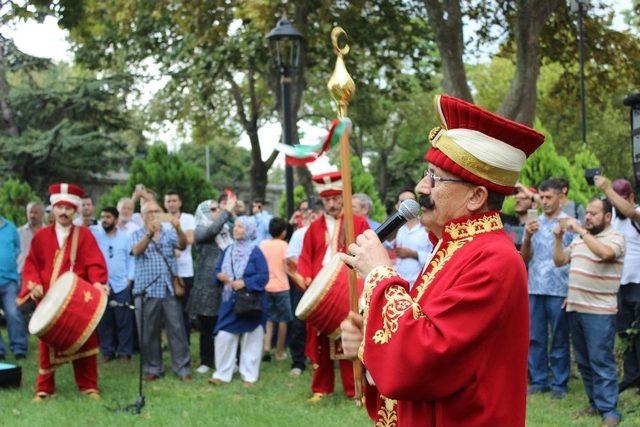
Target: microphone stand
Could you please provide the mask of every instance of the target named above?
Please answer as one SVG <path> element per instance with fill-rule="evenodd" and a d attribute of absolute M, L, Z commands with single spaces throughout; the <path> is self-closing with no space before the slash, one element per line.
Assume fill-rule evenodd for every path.
<path fill-rule="evenodd" d="M 125 407 L 124 410 L 136 415 L 140 414 L 142 409 L 145 405 L 145 397 L 143 393 L 143 367 L 144 359 L 143 361 L 144 349 L 143 345 L 144 335 L 144 311 L 147 289 L 154 284 L 160 279 L 161 275 L 159 275 L 139 292 L 133 295 L 135 305 L 135 297 L 140 297 L 141 304 L 140 305 L 140 355 L 139 364 L 138 387 L 138 395 L 134 403 Z"/>

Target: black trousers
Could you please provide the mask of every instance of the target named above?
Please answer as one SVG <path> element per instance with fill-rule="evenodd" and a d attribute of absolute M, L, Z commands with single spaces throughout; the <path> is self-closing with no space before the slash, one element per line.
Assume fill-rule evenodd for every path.
<path fill-rule="evenodd" d="M 629 345 L 625 353 L 623 365 L 623 377 L 620 383 L 634 383 L 640 388 L 640 335 L 636 334 L 628 334 L 627 330 L 633 328 L 640 329 L 640 284 L 629 283 L 621 286 L 618 295 L 618 302 L 619 308 L 617 320 L 617 328 L 620 336 L 629 340 Z"/>
<path fill-rule="evenodd" d="M 304 370 L 306 366 L 305 344 L 306 340 L 306 327 L 305 322 L 299 319 L 294 315 L 289 327 L 288 344 L 292 360 L 292 369 L 297 368 Z M 292 311 L 295 312 L 296 307 L 303 295 L 302 291 L 298 288 L 290 281 L 290 294 L 292 307 Z"/>
<path fill-rule="evenodd" d="M 177 297 L 182 307 L 183 316 L 186 335 L 188 344 L 190 344 L 190 338 L 191 324 L 189 315 L 187 309 L 187 305 L 192 287 L 193 287 L 194 277 L 182 277 L 185 285 L 185 294 L 181 297 Z"/>
<path fill-rule="evenodd" d="M 200 335 L 199 352 L 200 350 L 200 364 L 214 369 L 215 352 L 214 347 L 213 331 L 217 320 L 217 316 L 215 317 L 198 315 L 197 318 Z"/>
<path fill-rule="evenodd" d="M 107 306 L 103 316 L 99 323 L 97 328 L 100 344 L 101 353 L 106 356 L 131 356 L 134 349 L 134 339 L 135 335 L 134 320 L 134 315 L 133 311 L 125 307 L 111 307 Z M 121 303 L 132 304 L 131 289 L 127 288 L 120 292 L 109 294 L 109 301 L 116 301 Z"/>

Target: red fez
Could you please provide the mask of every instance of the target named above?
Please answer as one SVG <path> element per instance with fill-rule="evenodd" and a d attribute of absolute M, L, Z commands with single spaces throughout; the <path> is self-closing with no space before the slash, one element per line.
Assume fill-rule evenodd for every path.
<path fill-rule="evenodd" d="M 73 184 L 63 183 L 51 184 L 49 188 L 50 200 L 51 206 L 60 205 L 66 205 L 75 209 L 80 209 L 81 205 L 81 199 L 84 195 L 82 188 Z"/>
<path fill-rule="evenodd" d="M 331 172 L 313 176 L 312 180 L 317 191 L 320 197 L 329 197 L 342 194 L 342 179 L 341 174 L 338 170 L 337 172 Z"/>
<path fill-rule="evenodd" d="M 522 124 L 509 120 L 462 100 L 446 95 L 437 95 L 435 99 L 435 109 L 440 122 L 440 127 L 433 129 L 429 136 L 431 147 L 426 156 L 427 161 L 471 183 L 484 186 L 488 189 L 506 195 L 513 194 L 522 168 L 526 160 L 544 141 L 544 135 Z"/>

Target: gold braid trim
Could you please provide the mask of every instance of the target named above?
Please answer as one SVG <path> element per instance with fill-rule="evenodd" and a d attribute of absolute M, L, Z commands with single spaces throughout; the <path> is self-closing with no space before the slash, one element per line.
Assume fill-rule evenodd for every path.
<path fill-rule="evenodd" d="M 470 219 L 464 222 L 456 223 L 452 223 L 445 226 L 444 231 L 446 233 L 450 236 L 452 240 L 464 239 L 470 237 L 481 234 L 502 229 L 503 225 L 499 213 L 495 212 L 476 219 Z"/>
<path fill-rule="evenodd" d="M 378 266 L 367 276 L 365 283 L 363 293 L 364 302 L 363 319 L 363 336 L 367 336 L 366 330 L 367 326 L 367 320 L 369 313 L 370 302 L 373 291 L 381 280 L 399 276 L 395 269 L 389 266 Z M 364 362 L 364 339 L 359 348 L 358 355 L 359 359 Z"/>
<path fill-rule="evenodd" d="M 383 404 L 379 410 L 378 409 L 376 424 L 375 422 L 375 427 L 397 427 L 397 415 L 396 410 L 397 400 L 387 398 L 381 395 L 380 397 Z"/>
<path fill-rule="evenodd" d="M 460 240 L 455 240 L 447 242 L 444 247 L 437 252 L 429 265 L 428 272 L 423 275 L 420 284 L 417 288 L 417 294 L 414 300 L 416 304 L 420 301 L 424 293 L 431 283 L 437 274 L 459 249 L 463 247 L 466 243 L 472 240 L 472 237 Z M 418 318 L 414 312 L 414 319 Z"/>

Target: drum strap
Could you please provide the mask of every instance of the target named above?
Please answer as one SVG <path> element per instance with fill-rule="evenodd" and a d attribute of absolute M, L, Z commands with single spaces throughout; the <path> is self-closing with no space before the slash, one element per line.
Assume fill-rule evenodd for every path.
<path fill-rule="evenodd" d="M 75 226 L 74 227 L 72 238 L 70 256 L 70 267 L 69 271 L 73 271 L 73 267 L 74 268 L 77 255 L 78 244 L 79 234 L 79 227 Z"/>
<path fill-rule="evenodd" d="M 62 248 L 60 248 L 56 255 L 56 259 L 54 261 L 54 269 L 50 281 L 50 286 L 56 281 L 60 273 L 60 271 L 63 261 L 66 248 L 69 239 L 68 237 Z M 79 227 L 74 226 L 71 236 L 70 265 L 69 271 L 73 271 L 77 254 L 78 241 L 79 237 Z"/>

